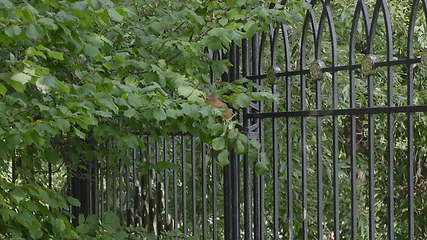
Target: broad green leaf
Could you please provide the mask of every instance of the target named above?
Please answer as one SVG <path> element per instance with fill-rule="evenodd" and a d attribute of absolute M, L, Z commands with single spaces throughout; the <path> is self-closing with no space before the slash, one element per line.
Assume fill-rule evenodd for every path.
<path fill-rule="evenodd" d="M 95 111 L 95 114 L 99 116 L 107 118 L 111 118 L 112 117 L 112 113 L 107 111 Z"/>
<path fill-rule="evenodd" d="M 71 6 L 72 8 L 76 10 L 83 11 L 87 9 L 88 5 L 87 1 L 76 1 L 78 2 L 74 2 Z"/>
<path fill-rule="evenodd" d="M 266 156 L 264 152 L 263 151 L 260 155 L 260 161 L 256 163 L 255 168 L 255 173 L 258 175 L 264 175 L 268 174 L 270 170 L 269 163 Z"/>
<path fill-rule="evenodd" d="M 64 60 L 63 54 L 62 52 L 52 51 L 48 51 L 47 53 L 49 54 L 47 55 L 54 59 L 62 61 L 63 60 Z"/>
<path fill-rule="evenodd" d="M 229 160 L 229 154 L 228 150 L 222 150 L 218 155 L 218 162 L 221 167 L 228 165 L 230 163 Z"/>
<path fill-rule="evenodd" d="M 149 27 L 152 31 L 158 35 L 162 34 L 164 30 L 164 25 L 162 23 L 158 22 L 154 22 L 150 24 Z"/>
<path fill-rule="evenodd" d="M 108 9 L 108 14 L 112 20 L 118 22 L 122 22 L 124 18 L 121 14 L 116 11 L 115 9 L 111 8 L 112 9 Z"/>
<path fill-rule="evenodd" d="M 100 98 L 102 99 L 98 99 L 98 102 L 104 106 L 111 110 L 115 113 L 117 114 L 119 110 L 119 109 L 115 103 L 114 103 L 112 99 L 108 98 Z"/>
<path fill-rule="evenodd" d="M 178 88 L 178 94 L 181 96 L 185 97 L 189 97 L 195 90 L 193 87 L 187 86 L 182 86 Z"/>
<path fill-rule="evenodd" d="M 225 148 L 225 139 L 222 137 L 219 137 L 215 138 L 212 142 L 212 146 L 214 150 L 219 151 Z"/>
<path fill-rule="evenodd" d="M 64 230 L 65 232 L 66 227 L 64 221 L 61 219 L 53 219 L 51 222 L 54 232 L 59 233 L 63 232 Z"/>
<path fill-rule="evenodd" d="M 43 232 L 40 228 L 41 224 L 36 220 L 33 220 L 33 224 L 30 228 L 29 230 L 31 238 L 34 239 L 38 239 L 42 238 L 43 234 Z M 38 224 L 35 224 L 36 223 Z"/>
<path fill-rule="evenodd" d="M 80 201 L 78 199 L 71 197 L 67 197 L 67 200 L 69 204 L 75 207 L 80 207 Z"/>
<path fill-rule="evenodd" d="M 95 57 L 99 55 L 100 55 L 100 53 L 99 49 L 95 46 L 91 44 L 86 44 L 84 48 L 84 53 L 90 57 Z"/>
<path fill-rule="evenodd" d="M 25 33 L 28 38 L 33 40 L 37 40 L 42 37 L 42 35 L 34 24 L 30 24 L 26 29 Z"/>
<path fill-rule="evenodd" d="M 30 81 L 32 77 L 31 76 L 24 73 L 15 73 L 11 78 L 11 80 L 18 82 L 22 84 L 25 84 Z"/>
<path fill-rule="evenodd" d="M 8 0 L 0 0 L 0 6 L 2 6 L 6 8 L 12 8 L 14 7 L 13 3 Z"/>
<path fill-rule="evenodd" d="M 132 106 L 136 108 L 138 108 L 142 106 L 143 104 L 143 100 L 141 96 L 136 94 L 129 94 L 128 99 L 128 103 Z"/>
<path fill-rule="evenodd" d="M 85 139 L 86 138 L 86 134 L 79 130 L 80 129 L 74 128 L 74 131 L 77 136 L 82 139 Z"/>
<path fill-rule="evenodd" d="M 12 38 L 21 34 L 22 31 L 20 26 L 16 25 L 12 25 L 8 27 L 7 27 L 4 31 L 6 35 Z"/>
<path fill-rule="evenodd" d="M 57 30 L 58 28 L 58 26 L 56 25 L 54 20 L 50 18 L 40 18 L 38 21 L 48 29 L 51 30 Z"/>
<path fill-rule="evenodd" d="M 19 203 L 21 201 L 26 197 L 26 193 L 20 189 L 18 188 L 17 188 L 13 190 L 10 194 L 13 199 L 17 202 Z"/>
<path fill-rule="evenodd" d="M 50 75 L 40 77 L 36 82 L 36 85 L 38 89 L 44 93 L 46 93 L 49 89 L 58 87 L 57 86 L 56 79 L 54 76 Z"/>
<path fill-rule="evenodd" d="M 236 149 L 235 149 L 238 154 L 245 154 L 246 152 L 246 148 L 244 144 L 244 142 L 243 142 L 239 139 L 238 139 L 235 144 Z"/>
<path fill-rule="evenodd" d="M 55 126 L 57 127 L 64 133 L 68 132 L 71 126 L 69 121 L 65 119 L 56 119 L 54 122 Z"/>
<path fill-rule="evenodd" d="M 0 95 L 3 96 L 6 94 L 7 90 L 7 89 L 4 85 L 0 83 Z"/>
<path fill-rule="evenodd" d="M 172 162 L 164 161 L 160 161 L 156 163 L 155 163 L 154 167 L 158 172 L 162 171 L 166 169 L 172 169 L 176 167 Z"/>
<path fill-rule="evenodd" d="M 83 234 L 88 234 L 90 232 L 91 228 L 89 224 L 82 224 L 78 226 L 76 230 L 80 233 Z"/>
<path fill-rule="evenodd" d="M 162 121 L 166 119 L 167 117 L 166 112 L 163 110 L 165 109 L 159 108 L 153 111 L 153 117 L 158 121 Z"/>
<path fill-rule="evenodd" d="M 120 221 L 116 214 L 109 212 L 107 212 L 104 214 L 105 224 L 115 230 L 119 229 L 120 227 Z"/>
<path fill-rule="evenodd" d="M 45 156 L 49 163 L 55 164 L 59 162 L 60 157 L 58 153 L 55 149 L 49 148 L 45 151 Z"/>
<path fill-rule="evenodd" d="M 250 104 L 251 100 L 249 96 L 247 94 L 243 93 L 239 93 L 237 94 L 233 94 L 231 97 L 232 100 L 234 105 L 239 108 L 248 107 Z"/>

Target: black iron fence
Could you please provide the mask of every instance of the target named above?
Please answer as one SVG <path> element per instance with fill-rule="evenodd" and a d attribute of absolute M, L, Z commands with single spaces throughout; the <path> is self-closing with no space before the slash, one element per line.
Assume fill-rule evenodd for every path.
<path fill-rule="evenodd" d="M 247 109 L 242 111 L 244 129 L 250 138 L 259 140 L 261 147 L 254 159 L 249 155 L 231 155 L 229 165 L 224 167 L 217 166 L 215 155 L 208 146 L 192 136 L 153 137 L 143 136 L 146 149 L 115 149 L 114 143 L 104 147 L 105 152 L 112 151 L 116 153 L 97 158 L 85 171 L 90 177 L 83 179 L 76 178 L 71 181 L 72 194 L 82 201 L 82 206 L 77 212 L 101 214 L 109 210 L 119 214 L 123 223 L 144 227 L 154 233 L 177 230 L 188 236 L 196 236 L 200 239 L 390 239 L 424 239 L 427 235 L 426 165 L 427 95 L 424 89 L 427 80 L 427 38 L 422 46 L 416 36 L 417 30 L 426 33 L 427 23 L 427 0 L 411 0 L 400 4 L 410 4 L 409 23 L 396 23 L 407 27 L 405 36 L 396 36 L 387 0 L 368 1 L 358 0 L 349 27 L 340 26 L 340 36 L 346 36 L 346 41 L 339 40 L 333 14 L 335 2 L 325 1 L 313 1 L 302 22 L 291 25 L 282 24 L 270 25 L 270 31 L 257 34 L 251 39 L 232 45 L 228 53 L 215 55 L 230 60 L 233 65 L 228 74 L 222 76 L 222 81 L 232 81 L 244 76 L 276 94 L 279 100 L 271 103 L 255 102 Z M 270 166 L 270 173 L 258 175 L 256 169 L 260 162 Z M 399 43 L 399 49 L 395 49 L 394 41 Z M 368 5 L 373 5 L 373 12 L 369 11 Z M 347 23 L 341 19 L 340 24 Z"/>

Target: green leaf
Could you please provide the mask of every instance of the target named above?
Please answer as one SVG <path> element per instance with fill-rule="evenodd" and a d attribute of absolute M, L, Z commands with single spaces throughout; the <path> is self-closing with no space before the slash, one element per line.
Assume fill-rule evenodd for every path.
<path fill-rule="evenodd" d="M 100 55 L 100 53 L 99 49 L 95 46 L 91 44 L 86 44 L 84 48 L 84 53 L 90 57 L 95 57 Z"/>
<path fill-rule="evenodd" d="M 52 51 L 48 51 L 48 56 L 49 56 L 54 59 L 62 61 L 63 60 L 64 60 L 63 54 L 62 52 Z"/>
<path fill-rule="evenodd" d="M 129 94 L 128 99 L 128 103 L 132 106 L 136 108 L 138 108 L 142 106 L 143 100 L 141 96 L 136 94 Z"/>
<path fill-rule="evenodd" d="M 225 148 L 225 139 L 222 137 L 218 137 L 214 139 L 213 138 L 212 145 L 213 149 L 217 151 L 219 151 Z"/>
<path fill-rule="evenodd" d="M 0 6 L 2 6 L 6 8 L 12 8 L 14 7 L 13 3 L 8 0 L 0 0 Z"/>
<path fill-rule="evenodd" d="M 106 107 L 111 110 L 116 114 L 118 113 L 119 109 L 116 104 L 115 104 L 111 98 L 100 98 L 102 99 L 98 99 L 98 102 L 102 105 Z"/>
<path fill-rule="evenodd" d="M 218 155 L 218 162 L 221 167 L 228 165 L 230 163 L 229 160 L 229 154 L 228 150 L 225 150 L 221 151 Z"/>
<path fill-rule="evenodd" d="M 258 141 L 254 139 L 253 139 L 249 141 L 249 145 L 253 148 L 257 150 L 260 149 L 260 145 L 259 141 Z"/>
<path fill-rule="evenodd" d="M 120 228 L 120 221 L 118 217 L 113 213 L 109 212 L 106 212 L 104 216 L 105 221 L 104 222 L 107 226 L 112 228 L 112 229 L 116 230 Z"/>
<path fill-rule="evenodd" d="M 70 124 L 68 120 L 64 119 L 57 119 L 54 121 L 54 125 L 60 129 L 63 133 L 65 133 L 69 131 L 71 125 Z"/>
<path fill-rule="evenodd" d="M 154 22 L 150 24 L 149 27 L 155 34 L 159 35 L 163 33 L 164 29 L 164 25 L 162 23 L 158 22 Z"/>
<path fill-rule="evenodd" d="M 7 90 L 7 89 L 4 85 L 0 83 L 0 95 L 3 96 L 6 94 Z"/>
<path fill-rule="evenodd" d="M 38 21 L 48 29 L 51 30 L 57 30 L 58 28 L 58 27 L 55 23 L 53 19 L 49 18 L 40 18 Z"/>
<path fill-rule="evenodd" d="M 265 175 L 269 173 L 269 163 L 266 158 L 265 153 L 263 152 L 260 157 L 261 159 L 260 161 L 256 163 L 255 167 L 255 171 L 256 175 Z"/>
<path fill-rule="evenodd" d="M 108 14 L 112 20 L 118 22 L 122 22 L 124 18 L 121 14 L 116 11 L 115 9 L 111 8 L 112 9 L 108 9 Z"/>
<path fill-rule="evenodd" d="M 86 134 L 79 130 L 80 129 L 74 128 L 75 133 L 79 138 L 84 139 L 86 138 Z"/>
<path fill-rule="evenodd" d="M 112 117 L 112 113 L 107 111 L 95 111 L 95 114 L 99 116 L 107 118 L 111 118 Z"/>
<path fill-rule="evenodd" d="M 10 194 L 13 199 L 17 202 L 19 203 L 19 202 L 23 200 L 26 196 L 25 192 L 18 188 L 17 188 L 13 190 Z"/>
<path fill-rule="evenodd" d="M 56 88 L 57 87 L 56 78 L 53 76 L 49 74 L 50 75 L 43 76 L 41 77 L 36 81 L 36 85 L 39 90 L 45 93 L 50 89 L 52 88 Z"/>
<path fill-rule="evenodd" d="M 245 154 L 246 152 L 246 148 L 244 144 L 244 142 L 242 142 L 239 138 L 236 142 L 236 152 L 239 154 Z"/>
<path fill-rule="evenodd" d="M 181 96 L 185 97 L 189 97 L 195 90 L 193 87 L 189 86 L 182 86 L 178 88 L 178 94 Z"/>
<path fill-rule="evenodd" d="M 90 225 L 88 224 L 82 224 L 78 226 L 76 230 L 80 233 L 82 234 L 86 234 L 85 235 L 89 233 L 91 229 Z"/>
<path fill-rule="evenodd" d="M 88 5 L 87 1 L 77 1 L 79 2 L 74 2 L 71 6 L 71 8 L 77 10 L 81 11 L 85 11 L 87 9 Z"/>
<path fill-rule="evenodd" d="M 153 117 L 158 121 L 162 121 L 166 119 L 167 117 L 166 112 L 161 108 L 159 108 L 153 111 Z"/>
<path fill-rule="evenodd" d="M 6 35 L 12 38 L 21 34 L 22 30 L 20 29 L 22 28 L 17 25 L 12 25 L 8 27 L 4 30 L 4 31 Z"/>
<path fill-rule="evenodd" d="M 133 117 L 138 113 L 134 110 L 136 109 L 130 108 L 128 109 L 124 112 L 124 116 L 128 118 L 131 118 Z"/>
<path fill-rule="evenodd" d="M 159 172 L 166 169 L 172 169 L 176 167 L 172 162 L 164 161 L 160 161 L 156 163 L 155 162 L 154 168 Z"/>
<path fill-rule="evenodd" d="M 232 100 L 234 105 L 239 108 L 248 107 L 250 104 L 251 100 L 249 96 L 247 94 L 243 93 L 239 93 L 237 94 L 233 94 L 231 97 Z"/>
<path fill-rule="evenodd" d="M 61 219 L 53 219 L 51 222 L 53 229 L 55 233 L 60 233 L 65 231 L 66 227 L 64 221 Z"/>
<path fill-rule="evenodd" d="M 24 73 L 15 73 L 11 78 L 11 80 L 18 82 L 22 84 L 25 84 L 30 81 L 32 77 L 31 76 Z"/>
<path fill-rule="evenodd" d="M 67 197 L 67 200 L 70 205 L 76 207 L 80 207 L 80 205 L 81 205 L 79 200 L 75 198 L 71 197 Z"/>
<path fill-rule="evenodd" d="M 38 30 L 34 24 L 30 24 L 27 28 L 25 33 L 28 38 L 34 40 L 38 40 L 42 35 Z"/>

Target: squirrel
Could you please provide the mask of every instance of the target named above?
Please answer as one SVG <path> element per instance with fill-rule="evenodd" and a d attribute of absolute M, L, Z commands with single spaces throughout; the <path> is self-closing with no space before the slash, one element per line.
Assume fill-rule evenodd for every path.
<path fill-rule="evenodd" d="M 213 95 L 208 95 L 205 102 L 208 104 L 209 104 L 215 108 L 222 110 L 224 110 L 223 115 L 223 119 L 226 123 L 227 122 L 231 121 L 233 117 L 233 113 L 232 109 L 229 108 L 227 104 L 220 100 L 217 96 Z"/>

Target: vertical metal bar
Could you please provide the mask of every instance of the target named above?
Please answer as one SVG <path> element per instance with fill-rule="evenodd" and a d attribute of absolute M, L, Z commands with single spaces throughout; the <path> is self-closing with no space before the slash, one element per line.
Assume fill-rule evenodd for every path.
<path fill-rule="evenodd" d="M 165 226 L 168 226 L 169 224 L 169 179 L 169 173 L 167 169 L 166 168 L 163 172 L 164 178 L 164 203 L 165 214 L 164 215 L 164 222 Z M 166 137 L 163 137 L 163 160 L 165 163 L 168 162 L 167 150 L 168 148 L 167 141 Z"/>
<path fill-rule="evenodd" d="M 264 216 L 265 208 L 265 195 L 264 191 L 265 187 L 265 178 L 262 174 L 259 178 L 259 208 L 260 228 L 259 226 L 260 232 L 260 240 L 265 240 L 265 214 Z M 258 161 L 261 161 L 261 153 L 263 153 L 265 148 L 264 143 L 264 120 L 259 118 L 258 123 L 258 134 L 260 145 L 260 149 L 258 157 Z M 264 46 L 266 38 L 266 33 L 262 33 L 260 43 L 258 50 L 258 65 L 256 71 L 259 75 L 261 73 Z M 264 106 L 262 101 L 258 101 L 258 111 L 263 113 L 263 108 Z M 258 83 L 262 88 L 263 82 L 261 78 Z"/>
<path fill-rule="evenodd" d="M 48 185 L 49 189 L 52 189 L 52 164 L 50 163 L 48 163 Z"/>
<path fill-rule="evenodd" d="M 162 205 L 161 201 L 162 197 L 161 182 L 161 177 L 159 172 L 155 170 L 155 174 L 156 194 L 156 199 L 154 207 L 156 208 L 156 219 L 157 225 L 156 223 L 157 230 L 157 234 L 159 234 L 161 230 L 161 211 Z M 155 162 L 157 165 L 160 161 L 160 144 L 158 140 L 156 140 L 155 143 Z"/>
<path fill-rule="evenodd" d="M 207 180 L 206 182 L 207 176 L 207 171 L 206 152 L 206 145 L 203 143 L 201 143 L 201 149 L 202 171 L 202 235 L 203 239 L 207 239 L 208 238 L 207 231 L 207 210 L 206 206 L 207 188 Z"/>
<path fill-rule="evenodd" d="M 239 165 L 238 156 L 232 152 L 230 156 L 231 163 L 230 166 L 230 172 L 231 194 L 230 196 L 232 201 L 231 204 L 231 215 L 232 239 L 236 240 L 240 239 L 240 214 L 239 208 L 240 210 L 239 201 Z M 230 81 L 236 81 L 239 77 L 239 59 L 240 55 L 238 46 L 234 43 L 233 43 L 230 50 L 230 58 L 232 65 L 230 71 Z"/>
<path fill-rule="evenodd" d="M 120 221 L 123 225 L 123 190 L 122 192 L 123 187 L 122 170 L 122 162 L 121 155 L 119 160 L 118 167 L 118 173 L 117 177 L 119 182 L 119 185 L 117 190 L 119 193 L 119 205 L 118 214 L 120 218 Z"/>
<path fill-rule="evenodd" d="M 117 208 L 116 210 L 117 202 L 117 197 L 116 180 L 116 170 L 117 166 L 114 166 L 116 161 L 116 159 L 112 160 L 112 164 L 111 168 L 112 174 L 112 193 L 113 197 L 112 202 L 112 207 L 111 211 L 117 214 Z M 112 142 L 112 148 L 114 152 L 116 151 L 114 142 Z"/>
<path fill-rule="evenodd" d="M 356 240 L 357 220 L 357 205 L 356 164 L 356 121 L 354 115 L 350 115 L 351 127 L 350 140 L 351 164 L 351 211 L 352 215 L 351 220 L 351 239 Z M 369 167 L 369 232 L 369 239 L 373 240 L 375 232 L 375 220 L 374 197 L 374 139 L 373 131 L 374 129 L 374 120 L 373 115 L 369 114 L 368 117 L 368 139 L 369 151 L 368 155 Z M 369 45 L 370 23 L 364 1 L 358 1 L 353 19 L 350 41 L 349 56 L 349 64 L 352 65 L 355 63 L 356 43 L 357 32 L 360 16 L 363 12 L 366 39 Z M 355 89 L 355 72 L 350 70 L 350 108 L 356 108 Z M 368 77 L 368 106 L 373 106 L 373 88 L 372 77 Z M 339 235 L 339 230 L 334 233 Z"/>
<path fill-rule="evenodd" d="M 232 212 L 231 216 L 232 224 L 232 240 L 236 240 L 240 239 L 240 223 L 239 212 L 240 214 L 239 207 L 240 209 L 239 202 L 239 157 L 236 153 L 232 153 L 231 158 L 231 175 L 232 197 Z"/>
<path fill-rule="evenodd" d="M 105 193 L 104 188 L 104 184 L 105 172 L 103 169 L 105 166 L 106 165 L 101 163 L 103 163 L 102 160 L 98 167 L 99 171 L 99 175 L 100 187 L 99 193 L 100 191 L 99 198 L 100 196 L 99 207 L 99 216 L 101 220 L 104 212 L 104 195 Z M 101 144 L 100 147 L 102 152 L 106 152 L 104 145 L 105 144 Z M 104 155 L 102 159 L 106 159 Z"/>
<path fill-rule="evenodd" d="M 290 117 L 286 117 L 286 160 L 287 166 L 286 170 L 287 178 L 287 187 L 286 191 L 287 197 L 287 208 L 288 214 L 287 218 L 288 230 L 288 240 L 293 240 L 293 196 L 292 177 L 293 173 L 292 154 L 292 121 Z M 288 29 L 286 25 L 282 24 L 281 26 L 282 30 L 282 35 L 284 43 L 284 47 L 285 59 L 286 62 L 285 67 L 286 72 L 290 71 L 291 62 L 290 61 L 290 50 L 288 33 Z M 285 79 L 286 104 L 285 109 L 288 112 L 292 110 L 292 78 L 288 76 Z"/>
<path fill-rule="evenodd" d="M 130 183 L 129 176 L 129 170 L 127 162 L 128 162 L 127 160 L 124 167 L 125 173 L 125 182 L 126 200 L 125 206 L 126 212 L 125 210 L 126 216 L 126 222 L 127 226 L 130 226 L 131 224 L 131 219 L 130 200 L 130 196 L 129 196 L 131 192 L 129 187 Z M 127 153 L 126 156 L 127 158 L 129 155 L 129 153 Z"/>
<path fill-rule="evenodd" d="M 254 207 L 254 236 L 255 240 L 260 240 L 261 238 L 260 228 L 261 224 L 260 213 L 260 180 L 259 176 L 256 176 L 254 171 L 254 174 Z M 252 75 L 256 75 L 259 74 L 258 69 L 258 51 L 258 33 L 256 33 L 252 39 L 251 44 L 251 50 L 252 56 L 251 54 L 252 70 Z"/>
<path fill-rule="evenodd" d="M 393 175 L 394 165 L 394 119 L 392 114 L 388 112 L 387 117 L 387 139 L 388 137 L 387 145 L 388 175 L 388 240 L 394 240 L 394 201 L 394 173 Z M 387 50 L 387 61 L 392 61 L 394 56 L 393 49 L 393 32 L 390 13 L 387 4 L 386 0 L 382 0 L 382 6 L 385 24 L 386 28 Z M 393 96 L 394 89 L 393 72 L 391 66 L 387 66 L 387 103 L 390 108 L 394 106 Z"/>
<path fill-rule="evenodd" d="M 252 236 L 251 219 L 251 190 L 250 186 L 251 186 L 250 180 L 251 174 L 250 166 L 248 156 L 249 155 L 245 153 L 243 161 L 243 183 L 244 205 L 244 240 L 250 240 Z M 242 58 L 243 76 L 247 76 L 249 72 L 249 51 L 248 40 L 244 39 L 242 42 Z M 246 116 L 249 110 L 250 109 L 245 109 L 243 116 L 243 124 L 245 131 L 250 131 L 249 130 L 249 121 Z"/>
<path fill-rule="evenodd" d="M 232 235 L 231 216 L 230 218 L 231 212 L 231 204 L 232 202 L 231 197 L 232 193 L 231 188 L 231 168 L 229 163 L 228 165 L 223 167 L 223 197 L 224 205 L 223 203 L 224 209 L 224 233 L 225 239 L 231 239 Z"/>
<path fill-rule="evenodd" d="M 408 190 L 408 240 L 415 240 L 414 217 L 414 148 L 413 144 L 414 140 L 414 113 L 408 113 L 407 126 L 407 136 L 408 144 L 407 142 L 408 174 L 408 178 L 407 182 Z M 413 45 L 414 37 L 414 33 L 418 7 L 419 3 L 419 0 L 414 0 L 411 10 L 411 14 L 409 26 L 407 45 L 407 52 L 408 58 L 414 58 L 414 49 Z M 414 65 L 410 64 L 408 67 L 407 90 L 407 104 L 412 107 L 413 104 L 414 80 Z M 427 2 L 426 5 L 427 10 Z"/>
<path fill-rule="evenodd" d="M 151 202 L 152 196 L 151 197 L 152 185 L 152 171 L 151 164 L 152 152 L 152 148 L 151 144 L 152 144 L 150 136 L 147 136 L 147 144 L 146 149 L 145 160 L 149 167 L 148 166 L 147 179 L 148 179 L 147 186 L 147 199 L 148 209 L 150 209 L 154 206 L 151 206 Z"/>
<path fill-rule="evenodd" d="M 217 158 L 216 158 L 214 153 L 212 149 L 211 155 L 212 157 L 212 217 L 213 221 L 212 226 L 212 238 L 213 240 L 217 240 L 217 193 L 217 169 L 216 164 Z"/>
<path fill-rule="evenodd" d="M 95 157 L 93 161 L 93 185 L 92 192 L 93 198 L 92 200 L 93 210 L 92 214 L 97 215 L 99 211 L 98 205 L 99 201 L 99 193 L 98 189 L 99 185 L 99 171 L 98 173 L 99 167 L 99 162 L 98 157 Z"/>
<path fill-rule="evenodd" d="M 192 232 L 193 236 L 196 236 L 197 228 L 197 217 L 196 198 L 196 141 L 195 137 L 191 137 L 191 169 L 192 173 L 191 180 L 192 180 L 191 184 L 192 204 Z"/>
<path fill-rule="evenodd" d="M 173 216 L 174 219 L 173 228 L 175 232 L 178 228 L 178 175 L 177 170 L 178 164 L 177 162 L 178 160 L 176 148 L 176 137 L 174 136 L 172 136 L 172 160 L 174 165 L 173 174 L 173 198 L 174 204 L 173 202 L 174 207 L 174 211 Z"/>
<path fill-rule="evenodd" d="M 132 221 L 134 226 L 137 226 L 137 211 L 138 211 L 140 206 L 139 203 L 139 192 L 137 189 L 137 177 L 136 166 L 135 161 L 137 157 L 136 154 L 137 154 L 136 149 L 132 149 L 132 189 L 133 197 L 133 212 Z"/>
<path fill-rule="evenodd" d="M 149 205 L 146 200 L 147 200 L 147 194 L 149 194 L 149 184 L 145 180 L 146 177 L 147 177 L 148 180 L 148 172 L 146 176 L 143 174 L 140 175 L 140 191 L 141 197 L 140 202 L 141 200 L 141 205 L 140 207 L 143 211 L 148 208 L 149 210 L 149 206 L 145 206 L 148 205 Z M 149 155 L 145 153 L 143 148 L 140 148 L 139 151 L 139 157 L 142 164 L 144 164 L 148 163 L 148 159 L 146 155 Z M 148 148 L 148 144 L 147 143 L 146 149 Z M 144 221 L 144 219 L 140 219 L 143 221 Z M 143 217 L 142 215 L 141 218 Z M 144 191 L 145 189 L 145 193 Z"/>
<path fill-rule="evenodd" d="M 279 205 L 280 197 L 279 193 L 280 189 L 279 172 L 280 165 L 279 164 L 279 144 L 277 134 L 277 118 L 272 118 L 272 124 L 271 128 L 272 132 L 272 144 L 273 180 L 273 239 L 277 240 L 279 237 L 280 226 L 279 225 Z M 270 32 L 273 31 L 270 35 L 270 47 L 271 63 L 271 67 L 274 73 L 277 66 L 276 57 L 277 39 L 280 29 L 280 25 L 273 29 L 270 25 Z M 275 78 L 270 90 L 274 96 L 277 92 L 277 85 L 275 82 Z M 276 101 L 272 101 L 272 112 L 278 112 L 278 106 Z"/>
<path fill-rule="evenodd" d="M 110 211 L 109 202 L 110 198 L 109 195 L 110 193 L 109 188 L 111 183 L 110 174 L 110 168 L 111 170 L 110 163 L 110 152 L 109 143 L 108 139 L 105 146 L 105 150 L 107 153 L 105 157 L 106 161 L 105 166 L 105 179 L 106 177 L 105 195 L 106 205 L 105 210 L 106 212 Z"/>
<path fill-rule="evenodd" d="M 316 155 L 317 179 L 316 183 L 317 187 L 317 239 L 323 239 L 323 218 L 324 220 L 323 211 L 323 165 L 321 147 L 321 133 L 321 121 L 322 121 L 320 116 L 316 116 Z M 320 55 L 321 43 L 323 35 L 323 31 L 325 19 L 325 5 L 324 5 L 321 18 L 319 23 L 318 36 L 315 43 L 315 59 L 320 61 Z M 315 99 L 316 104 L 315 109 L 320 110 L 321 108 L 321 84 L 320 79 L 315 79 Z"/>
<path fill-rule="evenodd" d="M 323 239 L 323 220 L 324 222 L 323 209 L 324 206 L 323 201 L 323 164 L 321 146 L 322 137 L 321 126 L 321 117 L 317 116 L 316 119 L 316 149 L 317 171 L 317 212 L 318 210 L 317 219 L 317 223 L 318 239 Z M 316 109 L 321 109 L 321 85 L 320 80 L 316 80 Z"/>
<path fill-rule="evenodd" d="M 16 157 L 15 155 L 17 154 L 13 154 L 13 156 L 11 158 L 11 169 L 12 173 L 11 174 L 12 183 L 16 183 L 17 176 L 16 165 Z"/>
<path fill-rule="evenodd" d="M 308 240 L 308 227 L 307 190 L 307 150 L 306 121 L 306 117 L 302 116 L 301 119 L 301 124 L 300 128 L 301 132 L 301 154 L 302 168 L 301 172 L 302 176 L 302 205 L 303 215 L 302 232 L 302 236 L 303 240 Z M 300 70 L 304 70 L 306 58 L 305 58 L 308 33 L 309 24 L 311 23 L 313 29 L 314 39 L 316 42 L 317 33 L 315 21 L 312 14 L 309 10 L 306 15 L 303 27 L 302 38 L 300 49 L 300 59 L 299 66 Z M 306 78 L 302 73 L 300 76 L 300 109 L 305 111 L 306 105 Z"/>
<path fill-rule="evenodd" d="M 183 211 L 182 209 L 183 227 L 183 232 L 186 236 L 188 232 L 187 225 L 187 208 L 186 189 L 186 142 L 186 137 L 184 136 L 181 137 L 182 157 L 182 205 Z"/>

